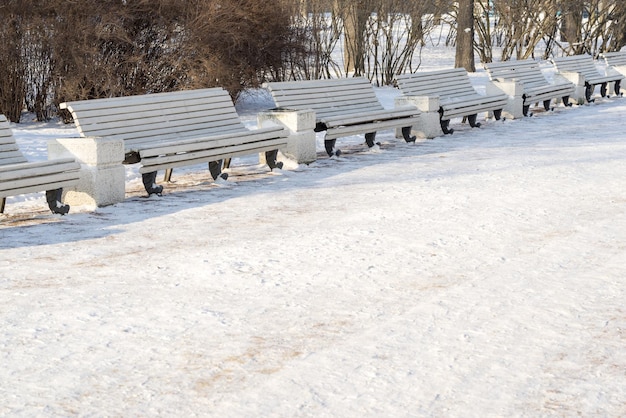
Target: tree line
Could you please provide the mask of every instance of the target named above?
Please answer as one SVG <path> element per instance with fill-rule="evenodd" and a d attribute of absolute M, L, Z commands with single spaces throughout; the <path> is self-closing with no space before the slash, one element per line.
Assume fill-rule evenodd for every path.
<path fill-rule="evenodd" d="M 474 53 L 482 61 L 535 58 L 619 50 L 626 42 L 626 2 L 615 0 L 289 0 L 266 2 L 255 0 L 0 0 L 0 103 L 0 109 L 11 121 L 18 122 L 24 109 L 34 113 L 39 120 L 70 116 L 58 112 L 58 104 L 67 101 L 217 86 L 225 87 L 235 100 L 243 90 L 256 87 L 265 81 L 327 78 L 361 75 L 380 85 L 392 84 L 396 74 L 416 71 L 421 64 L 421 49 L 429 43 L 439 42 L 437 31 L 443 23 L 452 28 L 444 43 L 457 49 L 456 66 L 474 65 Z"/>

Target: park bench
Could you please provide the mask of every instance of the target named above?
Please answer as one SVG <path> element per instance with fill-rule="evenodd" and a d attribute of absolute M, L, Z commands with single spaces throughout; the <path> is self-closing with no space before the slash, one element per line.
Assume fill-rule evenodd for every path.
<path fill-rule="evenodd" d="M 404 96 L 419 96 L 438 97 L 439 105 L 440 125 L 444 134 L 451 134 L 454 130 L 449 128 L 450 119 L 457 117 L 467 118 L 471 127 L 479 127 L 477 120 L 478 113 L 487 112 L 492 112 L 496 120 L 501 119 L 502 109 L 507 105 L 508 97 L 505 93 L 491 94 L 479 94 L 473 86 L 466 70 L 462 68 L 420 72 L 398 75 L 396 83 Z"/>
<path fill-rule="evenodd" d="M 286 82 L 270 82 L 263 85 L 271 93 L 276 105 L 280 109 L 305 110 L 310 109 L 314 111 L 316 121 L 315 132 L 325 131 L 324 143 L 327 154 L 331 156 L 340 154 L 340 150 L 335 149 L 336 138 L 360 134 L 365 134 L 366 143 L 371 149 L 375 144 L 376 131 L 401 128 L 404 139 L 408 142 L 413 142 L 417 139 L 411 135 L 411 127 L 416 122 L 420 112 L 415 106 L 406 106 L 389 109 L 384 108 L 376 96 L 372 85 L 368 79 L 361 77 L 335 79 L 290 81 Z"/>
<path fill-rule="evenodd" d="M 163 187 L 155 184 L 158 170 L 165 170 L 164 181 L 169 182 L 174 168 L 208 162 L 210 172 L 214 180 L 228 177 L 222 170 L 223 162 L 237 156 L 265 152 L 265 159 L 270 169 L 283 166 L 276 161 L 278 149 L 286 145 L 289 130 L 279 124 L 251 129 L 246 128 L 238 116 L 228 92 L 221 88 L 203 89 L 79 101 L 61 103 L 60 108 L 70 111 L 81 137 L 100 137 L 124 140 L 125 164 L 141 163 L 140 171 L 147 194 L 161 194 Z"/>
<path fill-rule="evenodd" d="M 551 82 L 545 77 L 540 68 L 538 62 L 528 59 L 484 64 L 490 78 L 493 82 L 504 81 L 516 81 L 522 85 L 523 111 L 523 116 L 528 116 L 531 105 L 541 102 L 545 110 L 551 110 L 551 100 L 561 98 L 564 105 L 570 106 L 569 98 L 575 91 L 575 85 L 569 81 L 561 77 L 557 77 Z"/>
<path fill-rule="evenodd" d="M 584 55 L 577 55 L 554 58 L 551 60 L 555 68 L 560 72 L 572 72 L 577 73 L 583 76 L 585 84 L 585 98 L 587 102 L 592 102 L 591 97 L 597 84 L 601 86 L 600 93 L 602 98 L 607 96 L 607 83 L 614 83 L 614 91 L 616 95 L 620 95 L 620 83 L 624 76 L 616 72 L 611 74 L 606 70 L 604 75 L 597 69 L 596 62 L 590 55 L 582 54 Z"/>
<path fill-rule="evenodd" d="M 54 213 L 65 215 L 69 210 L 69 205 L 62 204 L 62 188 L 78 184 L 80 164 L 71 158 L 54 159 L 38 162 L 29 162 L 19 149 L 5 115 L 0 115 L 0 213 L 4 213 L 6 197 L 35 192 L 46 191 L 46 199 L 50 209 Z"/>

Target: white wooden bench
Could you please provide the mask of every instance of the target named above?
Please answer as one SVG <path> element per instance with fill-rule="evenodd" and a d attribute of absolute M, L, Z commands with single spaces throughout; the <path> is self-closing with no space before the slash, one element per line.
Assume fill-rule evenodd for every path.
<path fill-rule="evenodd" d="M 497 121 L 501 118 L 502 110 L 507 104 L 508 98 L 507 94 L 479 94 L 473 86 L 466 70 L 461 68 L 420 72 L 399 75 L 396 80 L 399 88 L 404 96 L 419 96 L 438 97 L 441 129 L 446 134 L 451 134 L 454 130 L 449 128 L 450 119 L 457 117 L 467 118 L 471 127 L 477 127 L 481 125 L 477 121 L 477 114 L 484 112 L 492 112 Z"/>
<path fill-rule="evenodd" d="M 562 99 L 563 105 L 570 106 L 569 98 L 575 91 L 576 86 L 572 83 L 562 78 L 556 76 L 552 83 L 546 78 L 539 67 L 539 63 L 531 59 L 526 60 L 511 61 L 483 64 L 489 76 L 492 81 L 497 82 L 502 80 L 511 81 L 515 81 L 522 84 L 523 112 L 523 116 L 528 116 L 531 105 L 542 102 L 545 110 L 550 110 L 552 99 Z"/>
<path fill-rule="evenodd" d="M 602 97 L 607 97 L 607 83 L 614 83 L 614 91 L 616 95 L 620 95 L 620 83 L 624 76 L 618 73 L 609 74 L 607 71 L 604 75 L 599 71 L 595 60 L 589 55 L 577 55 L 554 58 L 551 60 L 558 72 L 573 72 L 581 74 L 584 78 L 585 84 L 585 99 L 589 102 L 593 101 L 591 97 L 596 86 L 599 85 L 601 86 L 600 92 Z"/>
<path fill-rule="evenodd" d="M 71 112 L 81 137 L 102 137 L 123 139 L 126 164 L 141 163 L 140 171 L 146 191 L 150 194 L 162 192 L 163 187 L 155 184 L 157 171 L 165 169 L 165 182 L 170 181 L 173 168 L 208 162 L 210 172 L 214 180 L 220 177 L 226 180 L 227 174 L 222 172 L 222 162 L 237 156 L 264 152 L 268 166 L 272 169 L 283 166 L 275 161 L 278 150 L 286 145 L 289 130 L 282 126 L 275 125 L 249 129 L 244 126 L 236 111 L 228 92 L 221 88 L 202 89 L 61 103 L 60 107 Z"/>
<path fill-rule="evenodd" d="M 47 160 L 39 162 L 28 162 L 17 145 L 8 121 L 4 115 L 0 115 L 0 213 L 4 213 L 6 197 L 35 192 L 46 191 L 46 198 L 51 212 L 63 215 L 69 211 L 69 205 L 65 205 L 61 202 L 62 188 L 72 186 L 78 183 L 79 177 L 80 164 L 73 159 L 68 158 Z"/>
<path fill-rule="evenodd" d="M 277 107 L 282 109 L 303 110 L 310 109 L 315 111 L 316 123 L 315 132 L 325 131 L 325 147 L 327 154 L 331 156 L 340 154 L 340 150 L 335 149 L 336 138 L 360 134 L 365 134 L 366 143 L 370 147 L 374 147 L 376 132 L 381 130 L 401 128 L 404 139 L 408 142 L 414 142 L 416 138 L 411 135 L 411 126 L 416 122 L 420 112 L 413 106 L 389 109 L 384 108 L 377 98 L 372 85 L 368 79 L 361 77 L 348 78 L 265 83 L 263 86 L 270 91 Z"/>

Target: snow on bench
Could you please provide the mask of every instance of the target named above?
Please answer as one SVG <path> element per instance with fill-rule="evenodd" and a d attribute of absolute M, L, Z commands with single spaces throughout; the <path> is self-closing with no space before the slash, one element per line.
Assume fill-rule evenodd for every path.
<path fill-rule="evenodd" d="M 580 74 L 584 78 L 585 90 L 585 98 L 587 102 L 592 102 L 591 97 L 597 84 L 601 86 L 600 92 L 602 97 L 607 97 L 607 83 L 614 83 L 614 91 L 616 95 L 620 96 L 620 84 L 624 76 L 617 72 L 612 72 L 605 69 L 604 74 L 599 71 L 595 60 L 589 55 L 577 55 L 554 58 L 551 60 L 556 69 L 561 73 L 567 72 Z"/>
<path fill-rule="evenodd" d="M 35 192 L 46 191 L 46 198 L 51 212 L 63 215 L 69 212 L 69 205 L 65 205 L 61 202 L 62 188 L 78 184 L 80 164 L 72 158 L 54 159 L 38 162 L 28 162 L 18 147 L 9 124 L 5 116 L 0 114 L 0 213 L 4 213 L 6 197 Z"/>
<path fill-rule="evenodd" d="M 552 82 L 548 81 L 539 67 L 539 63 L 531 59 L 526 60 L 511 61 L 483 64 L 491 80 L 496 83 L 504 81 L 514 81 L 522 84 L 523 111 L 523 115 L 528 117 L 531 104 L 542 102 L 545 110 L 552 110 L 551 103 L 552 99 L 561 99 L 564 105 L 569 106 L 569 101 L 570 97 L 575 91 L 576 87 L 573 83 L 562 77 L 556 75 Z"/>
<path fill-rule="evenodd" d="M 478 113 L 485 112 L 492 112 L 497 121 L 501 118 L 502 110 L 507 104 L 509 96 L 502 92 L 482 94 L 478 93 L 473 86 L 466 70 L 462 68 L 456 68 L 445 70 L 420 72 L 399 75 L 396 80 L 399 87 L 404 96 L 423 96 L 435 98 L 438 102 L 438 110 L 441 128 L 444 134 L 451 134 L 454 130 L 449 128 L 450 119 L 456 117 L 466 117 L 471 127 L 479 127 L 480 123 L 476 122 Z M 428 109 L 419 109 L 424 112 Z"/>
<path fill-rule="evenodd" d="M 286 82 L 270 82 L 263 85 L 271 94 L 278 109 L 291 110 L 304 110 L 309 109 L 315 111 L 315 132 L 325 131 L 325 147 L 327 154 L 331 156 L 340 154 L 340 150 L 335 149 L 336 138 L 360 134 L 365 134 L 366 143 L 370 147 L 374 147 L 376 132 L 382 130 L 400 128 L 404 139 L 408 142 L 414 142 L 416 138 L 411 135 L 411 128 L 418 120 L 419 110 L 413 106 L 404 106 L 400 108 L 388 109 L 384 108 L 377 98 L 373 87 L 368 79 L 360 77 L 350 78 L 294 81 Z"/>
<path fill-rule="evenodd" d="M 81 137 L 104 137 L 124 140 L 125 164 L 141 163 L 140 171 L 147 194 L 160 194 L 164 187 L 155 185 L 157 171 L 165 169 L 165 182 L 170 180 L 173 168 L 207 162 L 213 179 L 226 178 L 227 174 L 222 172 L 222 162 L 237 156 L 265 152 L 265 160 L 271 169 L 282 166 L 276 159 L 278 150 L 286 145 L 289 130 L 282 126 L 275 125 L 249 129 L 244 126 L 237 113 L 228 92 L 221 88 L 202 89 L 61 103 L 60 108 L 70 111 Z"/>

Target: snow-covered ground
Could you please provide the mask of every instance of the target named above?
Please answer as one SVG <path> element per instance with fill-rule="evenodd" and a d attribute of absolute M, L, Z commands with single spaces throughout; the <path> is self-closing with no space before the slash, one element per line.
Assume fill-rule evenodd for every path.
<path fill-rule="evenodd" d="M 127 167 L 128 197 L 122 204 L 101 208 L 76 207 L 67 217 L 48 215 L 42 193 L 8 198 L 6 214 L 0 216 L 0 416 L 42 416 L 383 417 L 626 416 L 626 98 L 610 98 L 589 105 L 538 113 L 522 120 L 488 121 L 478 130 L 453 120 L 454 135 L 407 145 L 387 131 L 379 133 L 381 150 L 367 151 L 360 136 L 337 140 L 347 155 L 339 160 L 325 158 L 319 136 L 319 160 L 306 167 L 291 163 L 280 173 L 270 174 L 252 158 L 236 160 L 227 186 L 214 186 L 204 166 L 179 170 L 161 198 L 143 198 L 136 167 Z M 12 128 L 30 159 L 44 159 L 46 139 L 76 135 L 72 126 L 27 121 Z M 248 95 L 237 109 L 251 126 L 256 112 L 273 105 L 263 91 Z M 391 107 L 396 89 L 377 89 L 382 102 Z"/>

